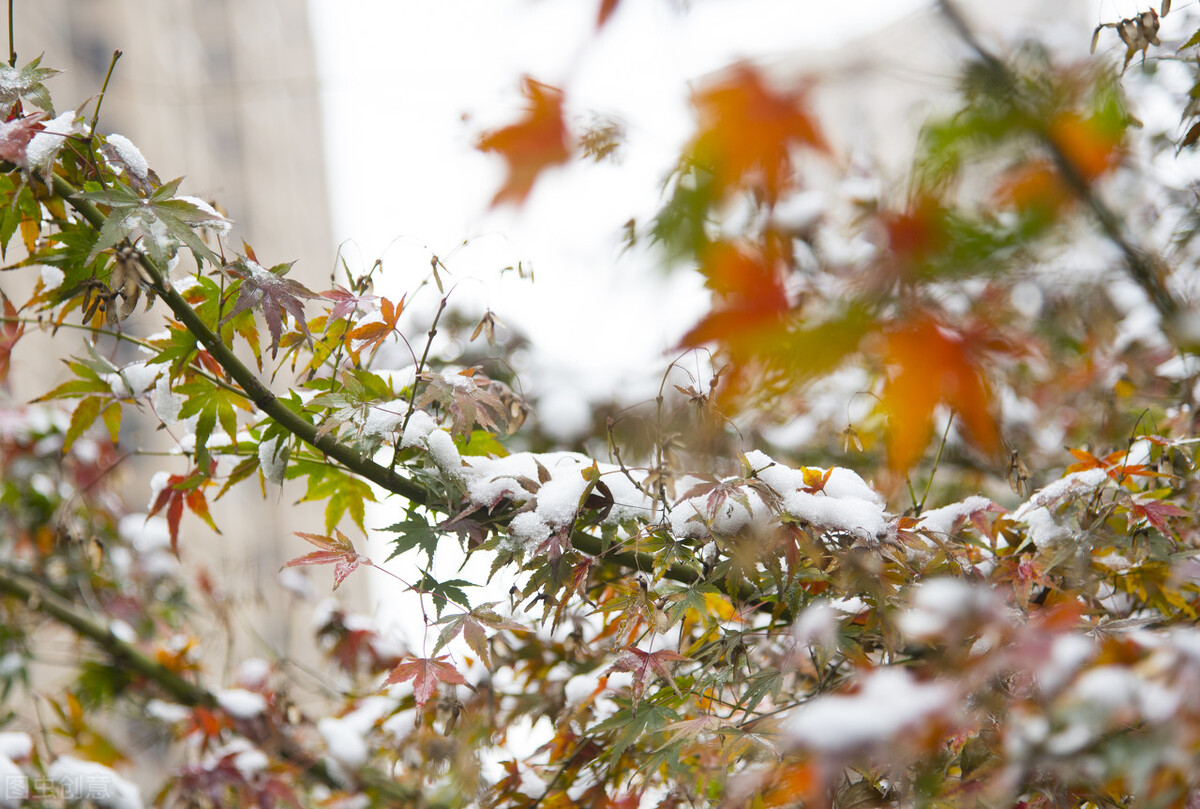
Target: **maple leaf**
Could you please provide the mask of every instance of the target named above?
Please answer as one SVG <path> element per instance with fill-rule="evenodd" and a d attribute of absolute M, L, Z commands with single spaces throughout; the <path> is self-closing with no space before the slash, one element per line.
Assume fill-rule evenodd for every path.
<path fill-rule="evenodd" d="M 1159 500 L 1147 500 L 1141 501 L 1135 500 L 1131 506 L 1133 513 L 1139 517 L 1144 518 L 1164 536 L 1170 537 L 1171 533 L 1166 521 L 1166 517 L 1175 517 L 1188 516 L 1189 512 L 1177 505 Z"/>
<path fill-rule="evenodd" d="M 454 435 L 469 436 L 476 426 L 493 433 L 503 430 L 510 432 L 518 427 L 524 418 L 524 402 L 503 383 L 491 379 L 473 368 L 459 373 L 423 374 L 418 379 L 426 385 L 417 402 L 418 408 L 427 409 L 435 405 L 440 407 L 452 417 Z"/>
<path fill-rule="evenodd" d="M 443 655 L 436 658 L 419 658 L 413 657 L 400 663 L 394 668 L 385 681 L 384 685 L 397 684 L 413 679 L 414 698 L 419 709 L 423 708 L 435 689 L 437 682 L 459 685 L 465 685 L 466 681 L 462 674 L 451 664 L 444 662 L 449 656 Z"/>
<path fill-rule="evenodd" d="M 346 338 L 350 345 L 356 342 L 361 343 L 353 352 L 356 356 L 369 346 L 375 351 L 389 335 L 396 331 L 398 320 L 404 309 L 404 297 L 397 304 L 393 304 L 388 298 L 384 297 L 380 306 L 381 321 L 369 323 L 359 326 L 347 333 Z"/>
<path fill-rule="evenodd" d="M 320 549 L 286 562 L 283 567 L 290 567 L 304 565 L 334 564 L 334 582 L 333 589 L 337 589 L 340 585 L 360 564 L 371 565 L 371 560 L 358 554 L 355 550 L 351 541 L 339 530 L 334 530 L 335 537 L 302 532 L 293 532 L 298 536 L 308 541 Z"/>
<path fill-rule="evenodd" d="M 2 302 L 3 319 L 0 323 L 0 384 L 7 389 L 11 354 L 14 347 L 25 331 L 25 324 L 17 321 L 18 313 L 7 295 L 0 291 L 0 302 Z"/>
<path fill-rule="evenodd" d="M 781 326 L 783 317 L 789 309 L 788 299 L 773 257 L 769 252 L 718 241 L 706 247 L 701 257 L 701 271 L 718 302 L 710 313 L 683 336 L 681 346 L 694 347 L 714 340 L 728 347 L 736 354 L 751 352 Z"/>
<path fill-rule="evenodd" d="M 49 93 L 43 85 L 44 80 L 58 74 L 58 70 L 40 67 L 41 55 L 23 67 L 19 68 L 0 63 L 0 106 L 10 108 L 23 100 L 27 100 L 48 113 L 53 114 L 53 107 Z"/>
<path fill-rule="evenodd" d="M 323 292 L 319 294 L 336 305 L 329 311 L 327 322 L 331 323 L 355 312 L 359 307 L 368 302 L 378 300 L 377 296 L 369 295 L 357 295 L 341 286 L 335 284 L 334 289 Z"/>
<path fill-rule="evenodd" d="M 196 231 L 197 227 L 226 228 L 230 221 L 211 210 L 206 210 L 191 200 L 175 196 L 182 179 L 177 178 L 157 188 L 149 197 L 143 197 L 126 182 L 111 182 L 104 190 L 79 194 L 81 198 L 108 207 L 110 211 L 85 262 L 90 264 L 104 250 L 115 246 L 124 240 L 140 243 L 153 262 L 163 269 L 182 243 L 191 251 L 198 262 L 207 261 L 215 265 L 219 259 L 202 241 Z"/>
<path fill-rule="evenodd" d="M 170 537 L 172 552 L 178 555 L 178 541 L 180 520 L 185 507 L 206 522 L 214 532 L 221 534 L 211 515 L 203 490 L 211 482 L 208 476 L 200 473 L 198 469 L 194 469 L 188 476 L 173 475 L 168 478 L 164 487 L 160 490 L 151 507 L 148 516 L 154 516 L 165 508 Z"/>
<path fill-rule="evenodd" d="M 752 188 L 761 192 L 768 203 L 773 204 L 794 182 L 791 150 L 798 145 L 827 153 L 828 147 L 807 108 L 804 92 L 781 92 L 771 87 L 753 66 L 743 63 L 734 66 L 723 79 L 695 94 L 693 101 L 699 115 L 699 133 L 689 149 L 692 159 L 712 172 L 714 191 L 720 196 L 739 188 Z"/>
<path fill-rule="evenodd" d="M 892 424 L 888 446 L 889 465 L 896 471 L 906 470 L 914 464 L 926 448 L 933 432 L 933 412 L 938 403 L 945 403 L 956 412 L 967 429 L 969 439 L 982 450 L 993 453 L 1000 445 L 999 429 L 989 410 L 991 393 L 975 359 L 979 347 L 964 334 L 951 331 L 928 315 L 919 315 L 886 335 L 884 357 L 889 370 L 882 397 L 883 409 L 890 414 Z"/>
<path fill-rule="evenodd" d="M 236 263 L 226 266 L 225 271 L 242 280 L 238 299 L 233 308 L 221 321 L 222 325 L 243 311 L 253 308 L 261 310 L 272 338 L 271 346 L 272 358 L 276 356 L 282 334 L 282 323 L 284 314 L 291 314 L 301 332 L 311 340 L 305 317 L 303 299 L 315 299 L 317 295 L 298 282 L 284 277 L 293 263 L 279 264 L 267 270 L 251 258 L 240 258 Z"/>
<path fill-rule="evenodd" d="M 0 122 L 0 159 L 22 166 L 26 164 L 26 149 L 30 141 L 37 133 L 40 128 L 39 122 L 45 116 L 40 111 L 11 121 Z"/>
<path fill-rule="evenodd" d="M 563 118 L 563 94 L 561 90 L 524 76 L 522 91 L 530 103 L 523 118 L 509 126 L 482 134 L 476 144 L 479 150 L 487 152 L 494 151 L 500 153 L 508 163 L 508 174 L 504 183 L 491 202 L 494 207 L 506 201 L 519 205 L 524 202 L 539 174 L 548 167 L 566 162 L 570 155 L 567 130 Z"/>
<path fill-rule="evenodd" d="M 656 652 L 648 652 L 629 646 L 625 653 L 614 662 L 608 671 L 621 671 L 632 672 L 632 701 L 635 708 L 643 692 L 647 674 L 652 672 L 667 682 L 676 693 L 680 693 L 672 677 L 665 664 L 689 660 L 687 656 L 668 650 L 663 650 Z"/>

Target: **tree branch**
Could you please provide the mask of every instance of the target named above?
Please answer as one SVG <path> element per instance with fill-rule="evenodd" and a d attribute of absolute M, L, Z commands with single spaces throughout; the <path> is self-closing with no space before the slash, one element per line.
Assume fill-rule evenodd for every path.
<path fill-rule="evenodd" d="M 114 666 L 137 674 L 155 683 L 176 702 L 190 708 L 202 707 L 211 709 L 219 707 L 218 699 L 206 689 L 185 679 L 145 655 L 131 644 L 114 635 L 108 627 L 77 612 L 75 605 L 50 590 L 32 577 L 6 566 L 0 566 L 0 592 L 22 600 L 26 606 L 71 629 L 80 637 L 93 641 Z M 300 768 L 302 775 L 335 790 L 344 789 L 344 784 L 334 777 L 324 762 L 309 754 L 288 737 L 281 734 L 274 737 L 277 755 Z M 354 774 L 360 783 L 394 805 L 412 805 L 414 801 L 421 802 L 422 794 L 373 769 L 365 768 Z M 251 739 L 260 745 L 265 739 Z"/>
<path fill-rule="evenodd" d="M 189 304 L 169 284 L 163 271 L 146 256 L 140 255 L 141 263 L 154 279 L 157 287 L 155 291 L 164 301 L 178 320 L 191 332 L 217 362 L 241 388 L 244 396 L 273 420 L 291 433 L 360 476 L 419 505 L 427 504 L 427 495 L 423 488 L 389 469 L 359 455 L 355 450 L 339 442 L 333 434 L 318 435 L 318 428 L 283 405 L 270 390 L 198 316 Z M 99 231 L 107 218 L 91 203 L 78 197 L 79 191 L 63 178 L 54 175 L 54 191 L 65 199 Z"/>
<path fill-rule="evenodd" d="M 1175 325 L 1183 307 L 1166 286 L 1163 279 L 1166 266 L 1161 258 L 1136 244 L 1125 231 L 1118 216 L 1099 196 L 1033 111 L 1026 109 L 1028 119 L 1040 123 L 1031 129 L 1051 156 L 1057 170 L 1076 197 L 1088 207 L 1103 233 L 1122 252 L 1128 274 L 1142 289 L 1161 316 L 1167 336 L 1176 342 Z M 982 44 L 952 0 L 938 0 L 939 9 L 963 42 L 975 53 L 996 82 L 1009 94 L 1015 104 L 1022 104 L 1021 91 L 1012 73 L 1002 61 Z"/>

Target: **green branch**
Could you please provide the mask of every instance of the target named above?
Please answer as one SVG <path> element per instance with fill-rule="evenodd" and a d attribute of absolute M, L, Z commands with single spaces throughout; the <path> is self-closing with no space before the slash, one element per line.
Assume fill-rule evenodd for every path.
<path fill-rule="evenodd" d="M 270 390 L 200 318 L 188 303 L 167 283 L 165 274 L 144 254 L 139 260 L 155 281 L 155 291 L 164 301 L 181 324 L 191 332 L 217 362 L 241 388 L 243 395 L 274 421 L 294 435 L 363 478 L 416 504 L 426 505 L 428 495 L 420 486 L 371 460 L 363 458 L 352 448 L 339 442 L 332 434 L 318 435 L 318 428 L 281 403 Z M 54 175 L 54 191 L 66 200 L 99 231 L 107 218 L 94 205 L 78 196 L 80 192 L 64 179 Z"/>
<path fill-rule="evenodd" d="M 332 432 L 318 436 L 318 428 L 283 405 L 255 374 L 198 316 L 192 307 L 168 283 L 163 272 L 147 257 L 143 255 L 139 259 L 155 282 L 155 291 L 166 303 L 180 323 L 190 331 L 241 389 L 240 393 L 287 431 L 339 463 L 351 472 L 417 505 L 432 506 L 432 501 L 428 493 L 416 483 L 369 459 L 361 457 L 354 449 L 337 441 Z M 653 554 L 630 551 L 611 551 L 600 538 L 581 531 L 572 533 L 572 544 L 578 550 L 629 570 L 651 572 L 656 567 Z M 64 178 L 54 175 L 54 190 L 99 231 L 107 218 L 93 204 L 79 197 L 79 191 Z M 667 578 L 686 584 L 696 583 L 703 575 L 690 565 L 674 564 L 665 573 Z M 745 600 L 750 594 L 727 593 L 737 599 Z"/>

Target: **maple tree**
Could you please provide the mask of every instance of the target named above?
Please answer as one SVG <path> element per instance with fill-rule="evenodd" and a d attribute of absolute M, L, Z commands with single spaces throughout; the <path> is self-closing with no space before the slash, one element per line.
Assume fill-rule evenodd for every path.
<path fill-rule="evenodd" d="M 88 336 L 66 365 L 69 381 L 0 413 L 0 610 L 0 690 L 39 695 L 54 733 L 29 734 L 17 710 L 2 719 L 0 804 L 48 798 L 134 808 L 143 793 L 120 773 L 140 754 L 111 729 L 133 713 L 179 753 L 154 784 L 160 805 L 689 806 L 1082 806 L 1189 805 L 1197 799 L 1200 657 L 1195 405 L 1200 375 L 1189 269 L 1197 259 L 1194 184 L 1164 184 L 1137 154 L 1185 169 L 1195 137 L 1174 141 L 1136 119 L 1140 97 L 1194 118 L 1200 33 L 1164 62 L 1190 81 L 1191 92 L 1098 58 L 1067 65 L 1042 46 L 993 53 L 946 1 L 940 14 L 972 55 L 961 71 L 959 109 L 926 123 L 907 184 L 866 199 L 837 187 L 819 215 L 799 225 L 783 213 L 820 168 L 827 182 L 838 146 L 812 113 L 803 76 L 790 85 L 742 62 L 695 87 L 696 130 L 671 170 L 660 212 L 627 233 L 677 270 L 701 274 L 713 303 L 680 343 L 713 358 L 705 374 L 685 375 L 672 363 L 652 404 L 608 418 L 587 453 L 546 446 L 503 364 L 463 361 L 481 335 L 497 359 L 496 317 L 454 325 L 433 256 L 431 282 L 397 299 L 372 294 L 371 273 L 350 273 L 318 293 L 285 276 L 290 266 L 229 249 L 225 217 L 156 175 L 130 140 L 91 125 L 51 107 L 48 67 L 0 65 L 0 101 L 10 110 L 0 132 L 0 245 L 34 285 L 28 301 L 2 298 L 0 381 L 33 332 Z M 302 667 L 247 659 L 232 674 L 206 659 L 200 614 L 219 605 L 213 581 L 189 575 L 185 520 L 218 528 L 209 505 L 232 489 L 293 482 L 325 507 L 320 525 L 299 533 L 285 571 L 327 565 L 341 593 L 376 575 L 413 599 L 422 648 L 401 648 L 367 617 L 325 602 L 314 637 L 339 679 L 301 709 Z M 547 169 L 606 151 L 616 131 L 575 132 L 569 92 L 526 77 L 521 117 L 476 141 L 508 164 L 493 204 L 522 205 Z M 167 426 L 180 455 L 154 477 L 148 515 L 132 512 L 110 489 L 110 474 L 131 447 L 120 426 L 139 417 Z M 33 680 L 48 623 L 79 638 L 68 679 L 52 686 Z M 410 297 L 436 288 L 441 297 L 423 343 L 406 339 Z M 404 516 L 388 528 L 368 524 L 366 503 L 389 500 Z M 373 559 L 358 536 L 386 537 L 390 558 Z M 144 359 L 118 365 L 113 342 L 137 345 Z M 412 364 L 389 369 L 385 349 L 403 343 Z M 779 425 L 810 427 L 803 447 L 780 437 Z M 620 3 L 603 0 L 595 28 L 605 27 Z"/>

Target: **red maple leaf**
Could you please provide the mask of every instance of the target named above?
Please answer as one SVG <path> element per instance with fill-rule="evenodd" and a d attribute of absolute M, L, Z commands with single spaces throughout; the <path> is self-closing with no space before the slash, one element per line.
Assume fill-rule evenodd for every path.
<path fill-rule="evenodd" d="M 444 662 L 449 656 L 443 655 L 436 658 L 411 658 L 402 662 L 394 668 L 385 681 L 385 685 L 413 680 L 414 696 L 418 708 L 423 708 L 435 689 L 437 682 L 459 685 L 467 684 L 465 678 L 453 665 Z"/>
<path fill-rule="evenodd" d="M 0 301 L 2 301 L 3 321 L 0 321 L 0 385 L 7 387 L 7 380 L 10 370 L 10 363 L 11 353 L 16 343 L 24 333 L 25 324 L 17 321 L 18 313 L 12 303 L 7 296 L 0 292 Z"/>
<path fill-rule="evenodd" d="M 1134 501 L 1131 507 L 1134 514 L 1145 519 L 1166 537 L 1170 537 L 1171 533 L 1166 521 L 1166 517 L 1173 517 L 1188 516 L 1189 512 L 1177 505 L 1159 500 L 1148 500 L 1146 501 Z"/>
<path fill-rule="evenodd" d="M 43 112 L 36 112 L 26 116 L 6 121 L 0 123 L 0 158 L 23 167 L 26 163 L 26 150 L 31 139 L 43 128 L 39 121 L 45 116 Z"/>
<path fill-rule="evenodd" d="M 912 466 L 926 449 L 933 432 L 933 411 L 939 403 L 944 403 L 954 410 L 966 428 L 968 439 L 985 452 L 994 452 L 1000 445 L 999 429 L 990 411 L 990 391 L 977 362 L 983 343 L 979 336 L 952 331 L 929 315 L 920 314 L 886 335 L 884 355 L 888 373 L 882 396 L 883 408 L 892 417 L 888 446 L 889 464 L 893 470 L 902 471 Z"/>
<path fill-rule="evenodd" d="M 523 92 L 530 104 L 524 117 L 509 126 L 482 134 L 477 141 L 477 148 L 484 152 L 493 151 L 500 153 L 508 163 L 508 176 L 493 199 L 492 206 L 508 201 L 518 205 L 524 202 L 539 174 L 548 167 L 565 162 L 570 154 L 567 131 L 563 118 L 563 91 L 525 76 L 523 80 Z"/>
<path fill-rule="evenodd" d="M 302 532 L 293 533 L 321 549 L 288 561 L 283 567 L 306 565 L 334 564 L 334 590 L 361 564 L 372 565 L 371 559 L 358 555 L 349 539 L 339 530 L 335 529 L 336 538 L 322 535 Z"/>
<path fill-rule="evenodd" d="M 206 522 L 213 531 L 220 533 L 211 515 L 203 489 L 212 483 L 208 476 L 202 476 L 197 468 L 187 476 L 171 475 L 156 497 L 148 514 L 153 517 L 165 508 L 170 537 L 172 552 L 178 554 L 179 523 L 185 507 Z"/>
<path fill-rule="evenodd" d="M 804 92 L 782 91 L 770 86 L 754 68 L 745 63 L 733 67 L 722 80 L 695 94 L 693 101 L 700 118 L 699 132 L 689 151 L 695 161 L 711 171 L 714 188 L 719 195 L 740 188 L 752 188 L 761 192 L 768 203 L 773 203 L 795 183 L 791 150 L 798 145 L 827 153 L 828 147 L 807 108 L 807 101 Z"/>
<path fill-rule="evenodd" d="M 338 284 L 333 289 L 318 293 L 323 297 L 335 304 L 330 311 L 328 318 L 329 322 L 335 321 L 353 313 L 360 306 L 371 301 L 377 300 L 377 296 L 369 295 L 357 295 Z"/>

